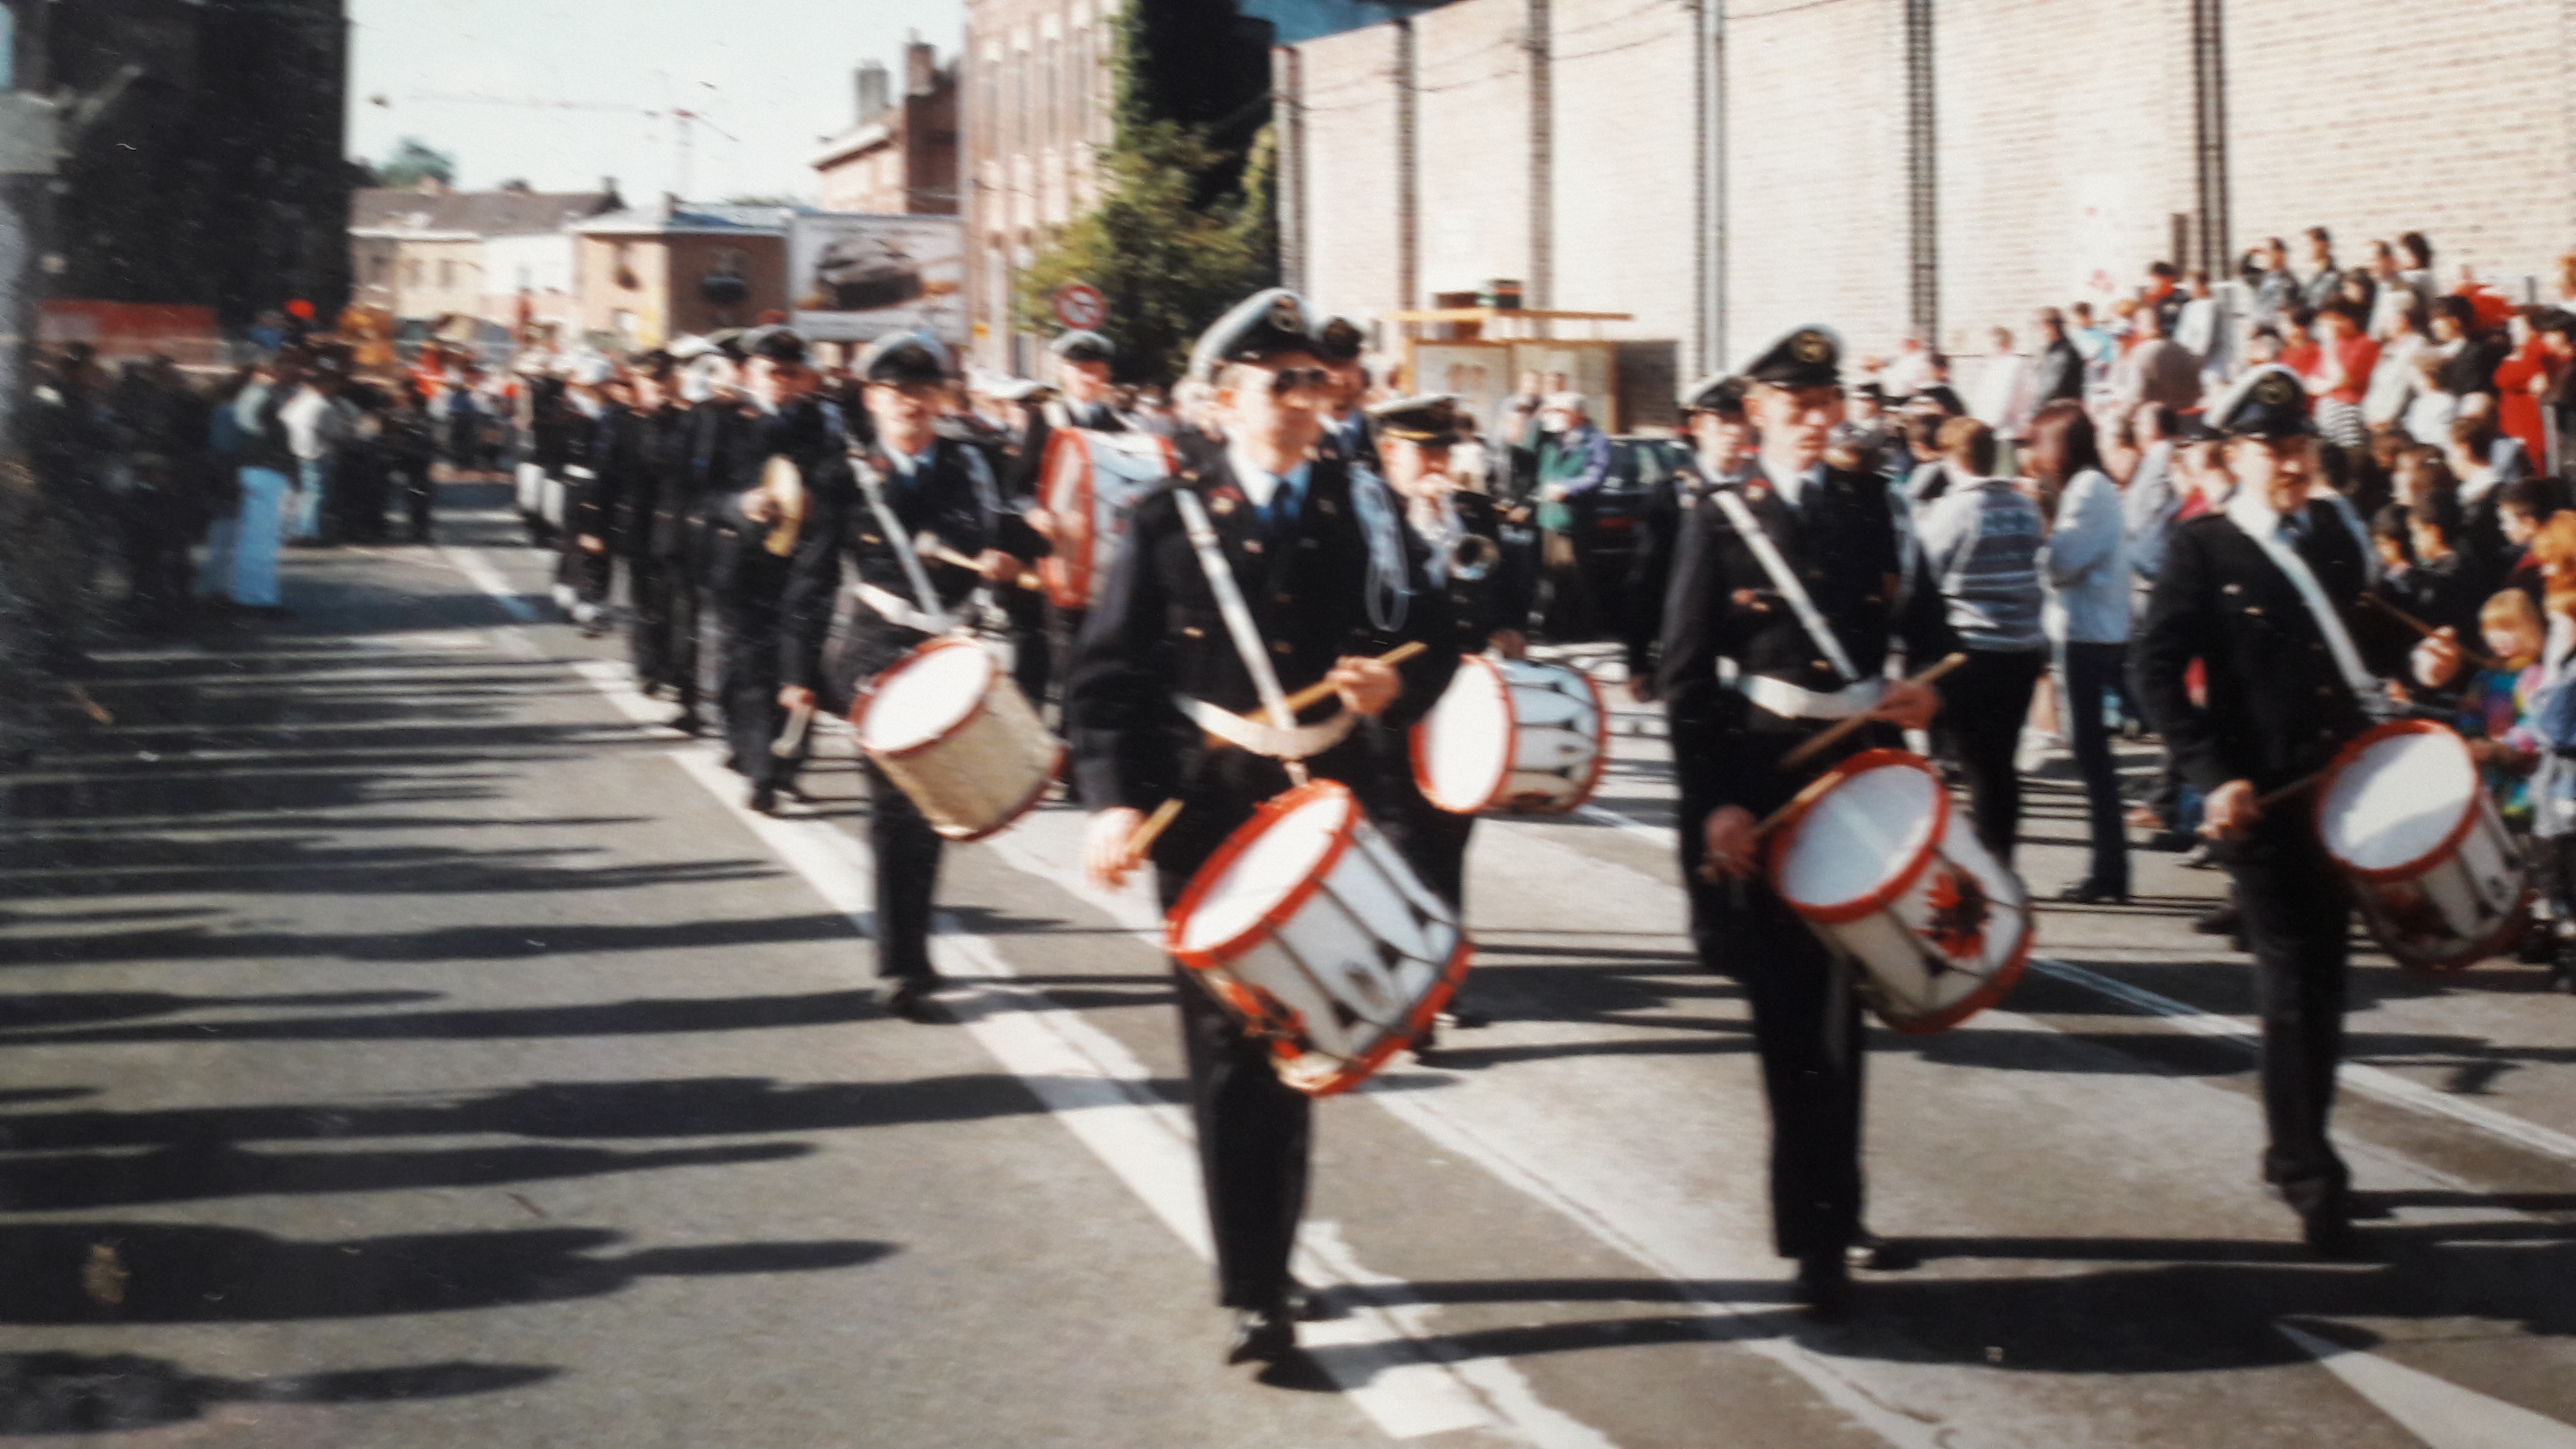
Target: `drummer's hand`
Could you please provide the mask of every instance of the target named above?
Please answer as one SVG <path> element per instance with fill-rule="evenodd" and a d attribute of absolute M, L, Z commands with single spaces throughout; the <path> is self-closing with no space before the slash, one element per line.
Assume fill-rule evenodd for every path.
<path fill-rule="evenodd" d="M 1402 682 L 1396 668 L 1373 658 L 1345 655 L 1326 676 L 1346 708 L 1361 715 L 1376 716 L 1390 706 L 1401 693 Z"/>
<path fill-rule="evenodd" d="M 2262 815 L 2253 784 L 2244 778 L 2227 781 L 2205 800 L 2205 821 L 2201 833 L 2223 840 L 2238 840 Z"/>
<path fill-rule="evenodd" d="M 1489 644 L 1500 657 L 1510 660 L 1520 660 L 1525 658 L 1527 653 L 1527 638 L 1521 631 L 1508 628 L 1495 629 L 1489 637 Z"/>
<path fill-rule="evenodd" d="M 1041 537 L 1051 541 L 1056 537 L 1057 525 L 1055 514 L 1043 507 L 1031 507 L 1024 512 L 1023 519 L 1030 528 Z"/>
<path fill-rule="evenodd" d="M 1758 862 L 1756 820 L 1750 812 L 1739 806 L 1727 805 L 1710 812 L 1704 825 L 1705 848 L 1701 870 L 1706 879 L 1749 877 L 1755 872 Z"/>
<path fill-rule="evenodd" d="M 1016 579 L 1021 569 L 1020 561 L 1014 556 L 997 548 L 987 548 L 975 558 L 975 570 L 987 582 L 1008 582 Z"/>
<path fill-rule="evenodd" d="M 1084 840 L 1083 863 L 1086 878 L 1093 885 L 1105 890 L 1114 890 L 1123 885 L 1134 864 L 1129 858 L 1131 841 L 1143 822 L 1143 813 L 1133 808 L 1121 806 L 1095 812 L 1089 819 Z"/>
<path fill-rule="evenodd" d="M 1627 693 L 1633 702 L 1644 704 L 1655 702 L 1660 695 L 1652 673 L 1636 673 L 1630 675 L 1627 681 Z"/>
<path fill-rule="evenodd" d="M 2413 664 L 2418 680 L 2428 687 L 2438 689 L 2447 684 L 2459 671 L 2464 661 L 2464 653 L 2458 641 L 2456 629 L 2446 626 L 2426 638 L 2413 652 Z"/>
<path fill-rule="evenodd" d="M 584 553 L 597 554 L 605 552 L 605 542 L 600 536 L 592 534 L 583 534 L 578 537 L 578 546 Z"/>
<path fill-rule="evenodd" d="M 1868 713 L 1870 718 L 1896 724 L 1902 730 L 1927 730 L 1939 707 L 1939 695 L 1933 687 L 1913 680 L 1888 681 L 1880 700 Z"/>
<path fill-rule="evenodd" d="M 778 511 L 775 499 L 765 491 L 756 489 L 745 492 L 739 500 L 739 509 L 746 520 L 753 523 L 766 523 L 772 521 Z"/>
<path fill-rule="evenodd" d="M 815 699 L 814 691 L 809 687 L 797 685 L 786 685 L 779 690 L 778 701 L 782 707 L 792 710 L 811 707 Z"/>

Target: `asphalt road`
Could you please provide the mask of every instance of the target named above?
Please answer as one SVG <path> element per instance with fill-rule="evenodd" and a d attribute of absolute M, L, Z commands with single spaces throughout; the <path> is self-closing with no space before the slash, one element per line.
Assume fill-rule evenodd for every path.
<path fill-rule="evenodd" d="M 2433 983 L 2360 958 L 2340 1132 L 2363 1195 L 2368 1262 L 2317 1263 L 2260 1184 L 2245 961 L 2186 927 L 2220 881 L 2143 854 L 2137 905 L 2045 914 L 2040 965 L 2006 1006 L 1932 1038 L 1869 1036 L 1871 1221 L 1925 1261 L 1863 1280 L 1852 1320 L 1823 1328 L 1790 1310 L 1763 1211 L 1766 1124 L 1740 998 L 1688 955 L 1669 846 L 1669 780 L 1651 715 L 1623 711 L 1618 761 L 1593 813 L 1480 825 L 1470 869 L 1476 996 L 1499 1020 L 1321 1110 L 1314 1200 L 1299 1269 L 1334 1315 L 1306 1328 L 1312 1363 L 1268 1378 L 1221 1366 L 1174 1025 L 1149 899 L 1093 895 L 1073 875 L 1078 816 L 1052 807 L 992 844 L 950 849 L 942 887 L 946 1024 L 885 1020 L 871 1006 L 864 802 L 838 737 L 809 777 L 824 803 L 798 819 L 755 818 L 707 749 L 652 728 L 610 641 L 584 641 L 543 604 L 547 561 L 516 545 L 496 488 L 450 487 L 450 545 L 296 552 L 287 569 L 292 621 L 210 627 L 188 642 L 107 653 L 91 692 L 114 718 L 0 785 L 0 1440 L 46 1444 L 824 1449 L 828 1446 L 2012 1446 L 2576 1447 L 2576 1005 L 2513 964 Z M 2081 819 L 2061 764 L 2034 794 L 2023 868 L 2043 893 L 2073 877 Z"/>

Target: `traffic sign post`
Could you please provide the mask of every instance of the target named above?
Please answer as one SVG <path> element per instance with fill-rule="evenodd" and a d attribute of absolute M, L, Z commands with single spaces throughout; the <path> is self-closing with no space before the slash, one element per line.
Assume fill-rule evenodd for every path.
<path fill-rule="evenodd" d="M 1072 330 L 1092 330 L 1100 326 L 1106 317 L 1106 301 L 1099 290 L 1086 283 L 1077 281 L 1065 284 L 1053 294 L 1052 307 L 1056 319 L 1065 327 Z"/>

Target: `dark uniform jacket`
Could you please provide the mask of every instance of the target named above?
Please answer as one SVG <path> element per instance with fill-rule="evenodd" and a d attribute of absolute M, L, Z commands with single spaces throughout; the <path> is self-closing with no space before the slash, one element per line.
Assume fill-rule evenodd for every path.
<path fill-rule="evenodd" d="M 813 686 L 835 712 L 846 711 L 865 682 L 930 636 L 917 629 L 886 619 L 862 601 L 849 609 L 845 629 L 826 654 L 826 641 L 843 585 L 874 585 L 917 611 L 919 604 L 899 557 L 845 458 L 831 466 L 806 472 L 809 506 L 786 587 L 781 661 L 782 683 Z M 908 481 L 882 452 L 868 452 L 865 463 L 881 481 L 882 496 L 909 539 L 935 532 L 943 545 L 971 558 L 993 544 L 995 489 L 981 453 L 971 444 L 940 436 L 933 441 L 930 465 Z M 942 607 L 954 613 L 981 582 L 971 570 L 923 559 L 922 565 Z"/>
<path fill-rule="evenodd" d="M 1277 548 L 1264 544 L 1260 519 L 1221 454 L 1136 500 L 1128 536 L 1076 646 L 1066 694 L 1066 715 L 1080 797 L 1094 810 L 1124 805 L 1148 811 L 1175 795 L 1191 803 L 1155 851 L 1163 864 L 1193 864 L 1257 804 L 1288 787 L 1282 762 L 1235 748 L 1213 750 L 1173 701 L 1180 693 L 1256 721 L 1265 721 L 1257 690 L 1228 633 L 1175 501 L 1175 489 L 1189 487 L 1202 498 L 1284 693 L 1319 682 L 1341 656 L 1375 656 L 1413 639 L 1432 646 L 1400 668 L 1402 692 L 1383 717 L 1306 762 L 1316 776 L 1347 781 L 1368 800 L 1380 753 L 1403 748 L 1403 733 L 1435 703 L 1458 664 L 1448 598 L 1426 586 L 1422 542 L 1402 527 L 1411 595 L 1393 629 L 1378 629 L 1367 608 L 1368 550 L 1346 466 L 1322 460 L 1312 462 L 1294 530 Z M 1340 706 L 1328 700 L 1300 716 L 1306 724 L 1328 719 Z"/>
<path fill-rule="evenodd" d="M 615 455 L 622 408 L 606 407 L 594 417 L 567 403 L 562 427 L 561 466 L 567 485 L 565 529 L 568 534 L 609 537 L 618 487 Z"/>
<path fill-rule="evenodd" d="M 1813 692 L 1834 692 L 1845 684 L 1719 505 L 1703 497 L 1677 545 L 1657 681 L 1670 710 L 1673 756 L 1696 800 L 1761 810 L 1785 800 L 1798 783 L 1774 768 L 1778 756 L 1818 727 L 1813 721 L 1784 718 L 1754 704 L 1720 679 L 1719 660 L 1732 659 L 1739 673 L 1769 675 Z M 1794 510 L 1776 493 L 1756 463 L 1739 491 L 1864 679 L 1880 677 L 1892 639 L 1902 636 L 1909 664 L 1918 671 L 1956 646 L 1935 589 L 1914 588 L 1901 616 L 1895 603 L 1902 562 L 1889 493 L 1877 476 L 1828 467 Z"/>
<path fill-rule="evenodd" d="M 632 414 L 634 433 L 629 445 L 636 479 L 634 496 L 636 542 L 640 556 L 666 560 L 687 558 L 691 553 L 691 534 L 702 510 L 701 476 L 694 466 L 693 449 L 697 419 L 691 409 L 667 402 L 649 414 Z"/>
<path fill-rule="evenodd" d="M 1669 481 L 1648 495 L 1639 518 L 1625 586 L 1621 624 L 1630 678 L 1650 678 L 1654 671 L 1654 647 L 1662 634 L 1666 599 L 1682 534 L 1697 519 L 1697 511 L 1705 505 L 1706 482 L 1696 459 L 1683 463 Z"/>
<path fill-rule="evenodd" d="M 550 376 L 532 378 L 529 385 L 530 431 L 530 460 L 549 476 L 561 477 L 564 466 L 566 443 L 570 427 L 580 416 L 565 402 L 565 385 L 561 378 Z"/>
<path fill-rule="evenodd" d="M 1451 494 L 1451 503 L 1466 534 L 1482 538 L 1493 546 L 1498 558 L 1481 579 L 1464 578 L 1453 568 L 1446 571 L 1442 581 L 1455 628 L 1460 653 L 1481 653 L 1496 630 L 1521 627 L 1526 621 L 1531 603 L 1524 580 L 1500 561 L 1501 523 L 1496 502 L 1486 495 L 1461 491 Z"/>
<path fill-rule="evenodd" d="M 2134 648 L 2133 673 L 2141 704 L 2187 780 L 2206 793 L 2238 777 L 2265 791 L 2318 770 L 2372 722 L 2343 679 L 2318 627 L 2288 577 L 2223 513 L 2191 519 L 2175 530 Z M 2310 503 L 2300 554 L 2341 616 L 2366 666 L 2386 674 L 2403 662 L 2407 638 L 2373 614 L 2356 608 L 2367 579 L 2358 544 L 2330 503 Z M 2193 704 L 2184 680 L 2193 659 L 2206 660 L 2206 705 Z"/>

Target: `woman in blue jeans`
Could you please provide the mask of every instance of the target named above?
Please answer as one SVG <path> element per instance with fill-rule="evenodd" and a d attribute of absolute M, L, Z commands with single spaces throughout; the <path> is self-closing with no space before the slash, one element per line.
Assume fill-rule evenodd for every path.
<path fill-rule="evenodd" d="M 2126 900 L 2130 889 L 2122 802 L 2105 719 L 2105 696 L 2122 678 L 2129 625 L 2129 569 L 2124 556 L 2124 507 L 2118 488 L 2102 468 L 2094 425 L 2079 403 L 2061 399 L 2036 414 L 2025 458 L 2049 527 L 2043 565 L 2046 595 L 2043 619 L 2055 657 L 2072 747 L 2087 796 L 2092 858 L 2088 873 L 2061 893 L 2062 900 L 2079 903 Z"/>

